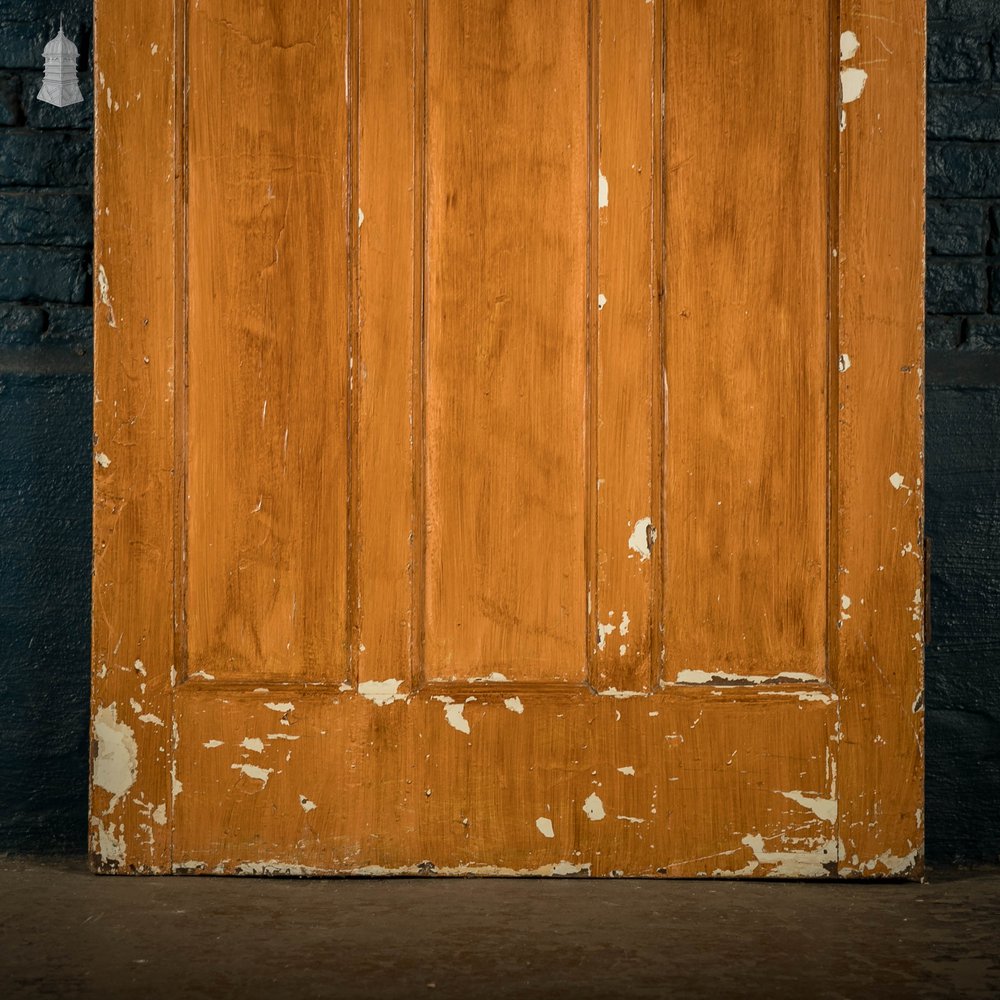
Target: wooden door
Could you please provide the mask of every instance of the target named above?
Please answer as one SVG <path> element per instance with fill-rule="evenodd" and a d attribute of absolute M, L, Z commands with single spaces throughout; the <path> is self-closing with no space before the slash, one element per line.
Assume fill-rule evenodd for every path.
<path fill-rule="evenodd" d="M 387 873 L 805 877 L 919 875 L 922 849 L 922 324 L 923 2 L 912 0 L 318 0 L 309 4 L 228 0 L 98 0 L 92 852 L 98 871 L 216 873 Z"/>

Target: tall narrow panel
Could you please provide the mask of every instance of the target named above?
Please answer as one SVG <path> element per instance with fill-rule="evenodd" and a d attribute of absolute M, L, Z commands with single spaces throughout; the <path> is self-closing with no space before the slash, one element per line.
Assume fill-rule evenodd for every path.
<path fill-rule="evenodd" d="M 345 85 L 346 0 L 299 4 L 250 4 L 229 0 L 189 8 L 189 237 L 187 607 L 189 673 L 318 678 L 344 676 L 346 504 L 346 169 L 347 125 Z"/>
<path fill-rule="evenodd" d="M 580 0 L 472 0 L 463 4 L 428 5 L 427 44 L 425 447 L 426 472 L 425 669 L 428 679 L 501 672 L 513 679 L 582 679 L 586 652 L 585 489 L 588 173 L 588 77 L 587 4 Z"/>
<path fill-rule="evenodd" d="M 824 674 L 827 487 L 827 172 L 831 114 L 829 73 L 831 37 L 826 0 L 777 0 L 752 6 L 729 0 L 710 4 L 668 4 L 666 27 L 666 307 L 665 360 L 668 391 L 665 485 L 665 679 L 698 677 L 681 671 L 771 675 L 781 670 Z"/>

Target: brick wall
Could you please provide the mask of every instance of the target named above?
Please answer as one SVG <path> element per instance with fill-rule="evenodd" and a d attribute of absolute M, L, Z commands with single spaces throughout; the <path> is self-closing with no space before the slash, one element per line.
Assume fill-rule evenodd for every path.
<path fill-rule="evenodd" d="M 91 205 L 92 201 L 91 6 L 89 0 L 0 0 L 0 751 L 6 764 L 0 787 L 0 850 L 83 849 L 86 825 L 87 717 L 89 624 L 91 325 Z M 61 110 L 34 100 L 40 85 L 42 48 L 58 27 L 62 10 L 66 32 L 80 47 L 84 103 Z"/>
<path fill-rule="evenodd" d="M 5 765 L 0 790 L 0 850 L 83 849 L 85 834 L 89 617 L 91 328 L 91 0 L 0 0 L 0 745 Z M 927 521 L 934 552 L 931 600 L 933 631 L 927 657 L 928 849 L 932 861 L 1000 859 L 1000 539 L 1000 0 L 929 0 L 927 378 Z M 61 110 L 37 103 L 42 49 L 64 12 L 67 33 L 80 47 L 84 104 Z"/>
<path fill-rule="evenodd" d="M 929 0 L 928 77 L 927 275 L 927 531 L 932 543 L 931 641 L 927 651 L 927 852 L 932 859 L 1000 860 L 1000 588 L 1000 0 Z"/>

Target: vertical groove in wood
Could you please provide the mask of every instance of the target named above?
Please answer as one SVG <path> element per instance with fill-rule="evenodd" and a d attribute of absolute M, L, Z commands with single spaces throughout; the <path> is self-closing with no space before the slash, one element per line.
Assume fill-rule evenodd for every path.
<path fill-rule="evenodd" d="M 426 447 L 426 319 L 428 255 L 426 227 L 427 199 L 427 51 L 429 32 L 429 0 L 413 0 L 415 21 L 414 40 L 415 119 L 414 172 L 417 187 L 414 202 L 414 238 L 418 261 L 414 292 L 413 347 L 412 359 L 413 399 L 412 409 L 414 425 L 416 467 L 413 481 L 414 507 L 411 536 L 413 540 L 412 599 L 416 624 L 411 645 L 411 675 L 413 686 L 422 686 L 426 679 L 426 552 L 427 548 Z"/>
<path fill-rule="evenodd" d="M 591 3 L 597 25 L 591 36 L 596 46 L 596 122 L 598 189 L 589 207 L 598 220 L 591 229 L 595 260 L 590 317 L 596 331 L 592 346 L 594 480 L 588 487 L 595 502 L 595 576 L 593 580 L 593 632 L 589 642 L 592 686 L 601 691 L 649 691 L 651 679 L 651 609 L 659 524 L 654 507 L 657 490 L 653 484 L 653 387 L 657 369 L 657 298 L 655 281 L 656 185 L 659 173 L 655 160 L 656 108 L 659 98 L 656 73 L 657 5 L 649 3 L 631 5 L 603 4 Z"/>
<path fill-rule="evenodd" d="M 175 71 L 180 43 L 171 0 L 129 5 L 127 11 L 109 0 L 97 0 L 95 7 L 95 76 L 94 545 L 91 725 L 90 848 L 94 866 L 100 871 L 169 872 L 172 816 L 172 688 L 174 668 L 174 471 L 175 313 L 180 292 L 174 276 L 177 190 Z"/>
<path fill-rule="evenodd" d="M 839 26 L 847 35 L 842 63 L 843 117 L 839 140 L 839 387 L 837 475 L 838 531 L 838 602 L 836 686 L 839 696 L 838 770 L 840 875 L 917 875 L 922 871 L 923 833 L 923 481 L 923 205 L 925 126 L 925 0 L 842 0 Z"/>

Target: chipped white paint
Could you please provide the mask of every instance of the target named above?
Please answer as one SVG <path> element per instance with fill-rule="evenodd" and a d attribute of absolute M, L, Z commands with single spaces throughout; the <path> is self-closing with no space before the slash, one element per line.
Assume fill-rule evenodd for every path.
<path fill-rule="evenodd" d="M 620 635 L 624 636 L 628 634 L 630 623 L 630 619 L 628 611 L 623 611 L 621 621 L 619 625 L 619 631 Z"/>
<path fill-rule="evenodd" d="M 204 680 L 211 681 L 215 681 L 215 675 L 214 675 L 203 670 L 199 670 L 190 674 L 190 677 L 195 678 L 200 678 Z"/>
<path fill-rule="evenodd" d="M 545 837 L 551 839 L 555 837 L 553 825 L 550 819 L 546 817 L 538 817 L 535 821 L 536 829 Z"/>
<path fill-rule="evenodd" d="M 524 707 L 519 697 L 513 697 L 504 699 L 504 704 L 507 709 L 517 714 L 523 714 L 524 710 Z"/>
<path fill-rule="evenodd" d="M 93 781 L 95 785 L 110 793 L 112 797 L 105 814 L 112 811 L 120 797 L 126 794 L 135 782 L 138 768 L 138 750 L 133 731 L 126 723 L 118 720 L 116 703 L 98 707 L 93 718 L 93 734 L 97 745 L 93 765 Z"/>
<path fill-rule="evenodd" d="M 158 44 L 154 42 L 151 45 L 150 52 L 151 50 L 151 55 L 155 56 L 158 51 Z"/>
<path fill-rule="evenodd" d="M 293 711 L 295 707 L 293 703 L 287 702 L 278 703 L 274 702 L 268 702 L 263 705 L 268 709 L 281 714 L 286 714 Z"/>
<path fill-rule="evenodd" d="M 821 820 L 832 823 L 836 822 L 838 811 L 838 801 L 834 798 L 828 798 L 798 790 L 782 791 L 778 793 L 811 811 Z"/>
<path fill-rule="evenodd" d="M 115 835 L 115 826 L 113 822 L 106 826 L 103 819 L 95 818 L 93 822 L 97 828 L 98 851 L 103 862 L 107 864 L 119 865 L 124 863 L 126 853 L 124 836 L 120 837 Z"/>
<path fill-rule="evenodd" d="M 861 68 L 849 67 L 841 70 L 842 102 L 846 104 L 851 103 L 857 100 L 862 96 L 867 80 L 867 72 Z"/>
<path fill-rule="evenodd" d="M 609 203 L 609 187 L 607 177 L 599 170 L 599 181 L 598 204 L 599 209 L 608 207 Z"/>
<path fill-rule="evenodd" d="M 259 738 L 251 737 L 247 737 L 242 740 L 240 746 L 248 750 L 258 753 L 262 753 L 264 749 L 264 742 Z"/>
<path fill-rule="evenodd" d="M 677 684 L 724 684 L 729 683 L 749 685 L 757 685 L 775 682 L 791 682 L 818 683 L 820 678 L 809 673 L 787 671 L 772 675 L 743 675 L 730 673 L 722 671 L 709 671 L 690 669 L 684 669 L 677 674 Z"/>
<path fill-rule="evenodd" d="M 108 309 L 107 322 L 109 327 L 116 328 L 116 319 L 113 306 L 110 299 L 109 286 L 109 282 L 103 264 L 98 266 L 97 277 L 100 299 L 101 303 Z M 108 100 L 110 108 L 110 88 L 108 91 Z"/>
<path fill-rule="evenodd" d="M 857 52 L 860 46 L 856 34 L 852 31 L 845 31 L 841 34 L 840 41 L 840 56 L 841 60 L 847 60 L 852 58 Z"/>
<path fill-rule="evenodd" d="M 290 864 L 273 859 L 259 862 L 244 862 L 237 865 L 235 871 L 242 875 L 259 875 L 306 877 L 328 874 L 323 869 L 299 864 Z"/>
<path fill-rule="evenodd" d="M 279 740 L 294 741 L 300 739 L 301 736 L 283 733 L 268 733 L 266 735 L 268 740 Z"/>
<path fill-rule="evenodd" d="M 629 776 L 634 776 L 636 772 L 633 766 L 629 765 L 628 766 L 618 767 L 617 771 L 624 775 Z"/>
<path fill-rule="evenodd" d="M 153 724 L 158 726 L 165 727 L 163 720 L 153 713 L 150 712 L 139 715 L 139 721 L 146 724 Z"/>
<path fill-rule="evenodd" d="M 642 818 L 623 815 L 618 815 L 616 818 L 621 821 L 627 822 L 633 824 L 641 824 L 646 821 Z"/>
<path fill-rule="evenodd" d="M 307 813 L 317 808 L 316 803 L 312 801 L 305 796 L 301 794 L 299 796 L 300 805 L 303 811 Z"/>
<path fill-rule="evenodd" d="M 744 836 L 741 842 L 753 851 L 757 862 L 734 874 L 748 874 L 762 864 L 774 866 L 766 874 L 770 877 L 813 878 L 828 877 L 831 873 L 828 866 L 836 863 L 838 855 L 838 845 L 836 840 L 831 839 L 821 842 L 811 850 L 766 851 L 763 835 L 757 834 Z"/>
<path fill-rule="evenodd" d="M 469 722 L 464 716 L 465 703 L 451 703 L 444 706 L 445 716 L 447 722 L 450 726 L 458 731 L 467 734 L 471 733 Z"/>
<path fill-rule="evenodd" d="M 134 662 L 133 666 L 136 672 L 142 676 L 146 677 L 147 672 L 141 659 L 136 658 Z"/>
<path fill-rule="evenodd" d="M 596 692 L 599 696 L 610 697 L 617 699 L 626 699 L 640 697 L 649 697 L 649 692 L 626 690 L 620 690 L 613 687 Z"/>
<path fill-rule="evenodd" d="M 628 546 L 631 551 L 639 555 L 642 562 L 650 559 L 650 542 L 655 541 L 656 535 L 655 530 L 651 529 L 651 517 L 644 517 L 636 521 L 628 540 Z"/>
<path fill-rule="evenodd" d="M 607 297 L 602 293 L 598 293 L 597 304 L 599 310 L 603 310 L 603 309 L 607 302 Z"/>
<path fill-rule="evenodd" d="M 899 490 L 904 486 L 905 480 L 904 476 L 896 471 L 888 479 L 895 490 Z"/>
<path fill-rule="evenodd" d="M 165 803 L 161 803 L 151 812 L 151 817 L 156 824 L 160 825 L 165 825 L 167 820 L 166 807 Z"/>
<path fill-rule="evenodd" d="M 363 210 L 359 206 L 358 211 L 358 228 L 360 229 L 364 223 L 365 217 Z"/>
<path fill-rule="evenodd" d="M 95 454 L 95 462 L 102 468 L 106 469 L 111 465 L 111 461 L 108 455 L 102 451 Z"/>
<path fill-rule="evenodd" d="M 216 748 L 224 745 L 224 741 L 216 739 L 212 739 L 203 743 L 203 747 L 210 749 Z"/>
<path fill-rule="evenodd" d="M 469 683 L 493 683 L 508 682 L 508 678 L 502 673 L 494 671 L 489 674 L 484 676 L 472 677 L 468 678 Z"/>
<path fill-rule="evenodd" d="M 379 706 L 384 706 L 400 700 L 405 700 L 405 694 L 401 694 L 399 690 L 403 684 L 403 680 L 390 679 L 381 681 L 364 681 L 358 685 L 358 693 L 363 697 Z"/>
<path fill-rule="evenodd" d="M 604 819 L 606 815 L 603 802 L 596 793 L 591 793 L 585 801 L 583 805 L 583 811 L 591 821 L 599 821 Z"/>
<path fill-rule="evenodd" d="M 851 368 L 851 360 L 848 354 L 844 353 L 839 355 L 838 366 L 840 372 L 843 373 L 847 371 Z"/>
<path fill-rule="evenodd" d="M 245 776 L 262 782 L 262 787 L 267 785 L 268 779 L 275 769 L 271 768 L 264 768 L 256 765 L 235 763 L 231 765 L 231 769 L 241 771 Z"/>
<path fill-rule="evenodd" d="M 862 863 L 856 856 L 852 859 L 852 868 L 847 868 L 848 871 L 855 870 L 860 872 L 873 871 L 881 867 L 890 876 L 900 876 L 908 874 L 916 864 L 921 852 L 917 847 L 905 855 L 896 855 L 890 849 Z"/>
<path fill-rule="evenodd" d="M 616 630 L 616 626 L 610 622 L 608 623 L 598 623 L 598 649 L 604 651 L 606 644 L 606 638 Z"/>

